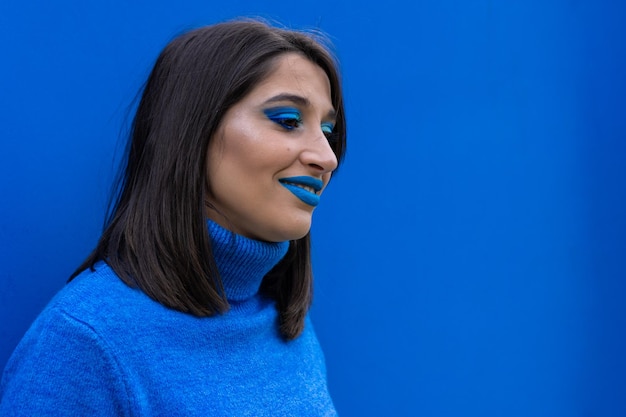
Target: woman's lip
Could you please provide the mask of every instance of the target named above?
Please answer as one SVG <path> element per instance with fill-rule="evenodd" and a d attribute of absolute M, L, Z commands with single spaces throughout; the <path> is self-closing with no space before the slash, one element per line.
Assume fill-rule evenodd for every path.
<path fill-rule="evenodd" d="M 279 182 L 293 194 L 303 202 L 306 204 L 314 207 L 318 205 L 320 201 L 319 193 L 323 187 L 323 181 L 314 177 L 306 176 L 296 176 L 292 177 L 279 178 Z M 310 191 L 302 187 L 307 187 L 314 190 L 314 192 Z"/>
<path fill-rule="evenodd" d="M 323 181 L 319 179 L 313 177 L 307 176 L 295 176 L 293 177 L 280 178 L 279 181 L 282 185 L 286 186 L 286 183 L 289 183 L 293 185 L 301 185 L 305 186 L 310 187 L 317 193 L 323 188 Z"/>
<path fill-rule="evenodd" d="M 320 196 L 301 187 L 290 183 L 284 182 L 280 183 L 286 188 L 294 195 L 303 202 L 308 205 L 314 207 L 318 205 L 320 201 Z"/>

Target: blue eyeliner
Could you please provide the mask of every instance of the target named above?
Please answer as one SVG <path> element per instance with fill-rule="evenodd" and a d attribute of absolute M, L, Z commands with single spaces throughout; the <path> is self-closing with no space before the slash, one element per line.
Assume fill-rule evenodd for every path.
<path fill-rule="evenodd" d="M 264 114 L 272 121 L 280 125 L 286 129 L 291 130 L 299 126 L 302 122 L 302 117 L 300 112 L 298 109 L 291 107 L 277 107 L 264 110 Z"/>

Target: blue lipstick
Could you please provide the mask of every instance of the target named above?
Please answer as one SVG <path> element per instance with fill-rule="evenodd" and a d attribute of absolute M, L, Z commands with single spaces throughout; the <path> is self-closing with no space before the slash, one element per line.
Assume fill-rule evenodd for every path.
<path fill-rule="evenodd" d="M 320 201 L 320 197 L 316 193 L 322 189 L 323 183 L 321 180 L 307 176 L 298 176 L 294 177 L 282 178 L 278 181 L 304 203 L 314 207 L 318 205 Z M 301 187 L 304 186 L 312 188 L 315 192 L 312 192 Z"/>

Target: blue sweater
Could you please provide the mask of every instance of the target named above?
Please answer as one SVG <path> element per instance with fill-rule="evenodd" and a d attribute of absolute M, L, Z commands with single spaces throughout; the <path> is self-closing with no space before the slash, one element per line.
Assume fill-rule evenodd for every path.
<path fill-rule="evenodd" d="M 199 318 L 167 308 L 152 300 L 143 293 L 124 284 L 106 264 L 99 262 L 95 272 L 86 271 L 63 288 L 38 317 L 15 350 L 7 365 L 0 383 L 0 416 L 332 416 L 336 413 L 327 389 L 323 355 L 308 317 L 302 335 L 291 341 L 284 341 L 279 335 L 275 302 L 257 294 L 264 275 L 286 254 L 288 243 L 268 243 L 251 240 L 228 231 L 209 221 L 214 254 L 231 307 L 227 313 L 215 317 Z"/>

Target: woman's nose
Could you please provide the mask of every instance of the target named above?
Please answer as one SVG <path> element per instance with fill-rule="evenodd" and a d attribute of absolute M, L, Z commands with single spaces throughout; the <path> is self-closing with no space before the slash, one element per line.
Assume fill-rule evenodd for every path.
<path fill-rule="evenodd" d="M 300 156 L 302 163 L 312 168 L 319 175 L 331 172 L 337 168 L 338 162 L 337 158 L 328 140 L 321 129 L 308 141 L 306 148 L 302 152 Z"/>

